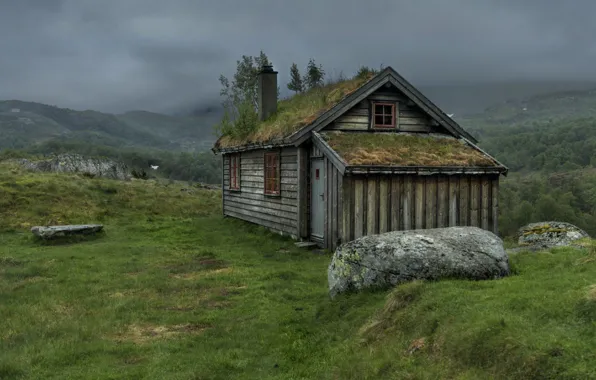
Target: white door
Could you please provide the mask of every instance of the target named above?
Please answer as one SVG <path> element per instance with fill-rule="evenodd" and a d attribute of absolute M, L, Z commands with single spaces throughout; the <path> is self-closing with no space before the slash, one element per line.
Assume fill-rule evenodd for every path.
<path fill-rule="evenodd" d="M 324 237 L 324 225 L 325 203 L 326 199 L 325 192 L 325 174 L 324 161 L 321 159 L 316 159 L 311 161 L 311 202 L 310 214 L 311 235 L 316 238 L 323 239 Z"/>

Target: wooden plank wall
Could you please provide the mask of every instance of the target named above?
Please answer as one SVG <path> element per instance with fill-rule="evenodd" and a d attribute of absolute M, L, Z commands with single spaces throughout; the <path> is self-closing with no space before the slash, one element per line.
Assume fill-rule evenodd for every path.
<path fill-rule="evenodd" d="M 325 156 L 324 160 L 325 170 L 325 193 L 327 197 L 325 202 L 324 247 L 333 250 L 338 244 L 341 238 L 341 232 L 343 217 L 343 206 L 344 202 L 343 195 L 343 180 L 345 179 L 337 169 L 333 165 Z"/>
<path fill-rule="evenodd" d="M 451 226 L 475 226 L 498 233 L 498 176 L 490 175 L 460 176 L 451 175 L 409 176 L 359 176 L 343 178 L 343 197 L 340 232 L 341 242 L 347 242 L 362 236 L 397 230 L 440 228 Z M 336 247 L 332 244 L 331 249 Z"/>
<path fill-rule="evenodd" d="M 296 237 L 300 235 L 298 217 L 298 152 L 296 148 L 283 148 L 281 152 L 281 196 L 268 196 L 264 194 L 264 156 L 265 150 L 258 150 L 241 153 L 240 170 L 240 191 L 229 190 L 229 156 L 224 155 L 223 177 L 223 215 L 234 217 L 258 224 L 283 233 Z"/>
<path fill-rule="evenodd" d="M 431 118 L 396 89 L 393 90 L 385 88 L 377 91 L 338 118 L 335 122 L 326 127 L 325 130 L 337 130 L 356 131 L 369 130 L 370 124 L 371 101 L 376 101 L 397 102 L 398 124 L 398 130 L 404 132 L 435 132 L 439 133 L 444 132 L 440 127 L 434 125 Z"/>

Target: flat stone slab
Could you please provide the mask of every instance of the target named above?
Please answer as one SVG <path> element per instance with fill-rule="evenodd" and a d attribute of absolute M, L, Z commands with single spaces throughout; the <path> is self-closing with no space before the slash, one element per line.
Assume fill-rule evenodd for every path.
<path fill-rule="evenodd" d="M 31 228 L 31 232 L 36 236 L 45 239 L 51 239 L 68 236 L 77 235 L 82 235 L 93 234 L 99 232 L 103 229 L 103 225 L 95 224 L 89 224 L 87 225 L 73 225 L 51 226 L 36 226 Z"/>

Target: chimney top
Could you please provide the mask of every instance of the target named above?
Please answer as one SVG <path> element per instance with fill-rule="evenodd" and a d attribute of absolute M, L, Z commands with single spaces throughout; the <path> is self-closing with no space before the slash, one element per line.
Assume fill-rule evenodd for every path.
<path fill-rule="evenodd" d="M 277 74 L 277 72 L 273 70 L 273 66 L 271 65 L 263 65 L 261 68 L 261 73 L 268 73 Z"/>
<path fill-rule="evenodd" d="M 273 70 L 273 65 L 263 65 L 259 74 L 258 87 L 258 112 L 259 120 L 263 121 L 273 114 L 277 111 L 277 72 Z"/>

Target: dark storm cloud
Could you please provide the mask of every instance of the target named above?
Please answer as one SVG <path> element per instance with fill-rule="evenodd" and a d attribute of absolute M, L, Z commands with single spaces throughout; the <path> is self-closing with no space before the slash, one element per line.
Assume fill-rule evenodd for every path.
<path fill-rule="evenodd" d="M 285 84 L 289 67 L 293 61 L 304 67 L 312 56 L 332 75 L 351 74 L 361 65 L 391 65 L 417 85 L 524 79 L 593 80 L 596 61 L 596 27 L 592 20 L 596 7 L 595 1 L 431 0 L 370 1 L 334 0 L 269 1 L 144 0 L 0 0 L 0 99 L 32 100 L 74 108 L 91 108 L 109 111 L 120 111 L 139 108 L 162 111 L 185 105 L 218 100 L 219 74 L 233 75 L 236 60 L 244 54 L 255 55 L 263 48 L 280 72 L 280 83 Z"/>

